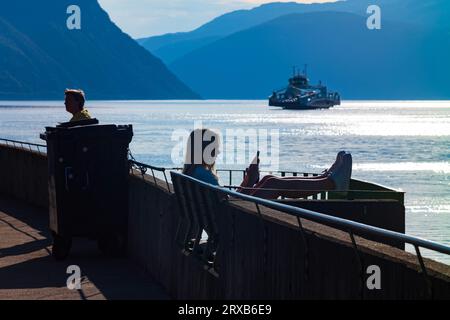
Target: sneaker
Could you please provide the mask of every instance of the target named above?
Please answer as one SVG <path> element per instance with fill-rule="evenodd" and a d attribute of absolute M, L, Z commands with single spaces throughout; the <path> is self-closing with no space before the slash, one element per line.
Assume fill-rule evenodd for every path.
<path fill-rule="evenodd" d="M 342 162 L 343 158 L 346 153 L 345 151 L 340 151 L 337 155 L 336 159 L 332 166 L 328 169 L 325 170 L 321 173 L 324 175 L 328 175 L 336 169 Z"/>
<path fill-rule="evenodd" d="M 334 169 L 329 175 L 330 179 L 334 182 L 336 191 L 348 191 L 352 172 L 352 157 L 350 153 L 345 153 L 342 158 L 342 162 L 337 166 Z"/>

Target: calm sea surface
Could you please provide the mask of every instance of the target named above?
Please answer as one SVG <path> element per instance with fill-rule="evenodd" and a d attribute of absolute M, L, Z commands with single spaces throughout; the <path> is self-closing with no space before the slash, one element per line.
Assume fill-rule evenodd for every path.
<path fill-rule="evenodd" d="M 201 121 L 203 126 L 217 128 L 223 133 L 228 129 L 236 129 L 279 130 L 280 151 L 279 156 L 279 167 L 284 170 L 316 172 L 328 167 L 339 150 L 346 150 L 352 153 L 354 161 L 353 177 L 378 183 L 406 192 L 407 220 L 407 233 L 450 245 L 450 102 L 344 102 L 342 106 L 328 110 L 306 111 L 288 111 L 267 107 L 266 101 L 163 101 L 98 101 L 89 103 L 88 110 L 103 123 L 133 124 L 135 136 L 131 148 L 136 159 L 155 165 L 172 167 L 180 165 L 172 161 L 172 151 L 178 142 L 171 139 L 174 132 L 193 129 L 195 121 Z M 0 102 L 0 137 L 42 143 L 39 139 L 39 134 L 47 126 L 68 120 L 62 102 Z M 450 264 L 450 258 L 426 251 L 425 255 Z M 227 168 L 232 166 L 220 165 Z"/>

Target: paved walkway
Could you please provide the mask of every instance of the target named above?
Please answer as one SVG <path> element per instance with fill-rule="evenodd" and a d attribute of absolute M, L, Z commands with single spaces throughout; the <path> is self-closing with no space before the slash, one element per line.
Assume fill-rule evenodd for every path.
<path fill-rule="evenodd" d="M 71 254 L 68 260 L 63 262 L 56 262 L 51 256 L 51 240 L 48 231 L 48 219 L 46 213 L 15 201 L 11 201 L 0 197 L 0 299 L 86 300 L 97 299 L 141 299 L 164 300 L 169 299 L 164 290 L 153 281 L 129 260 L 105 258 L 99 253 L 95 242 L 79 239 L 74 239 Z M 70 275 L 66 273 L 69 265 L 79 265 L 82 275 L 82 288 L 78 290 L 69 290 L 66 285 L 67 279 Z"/>

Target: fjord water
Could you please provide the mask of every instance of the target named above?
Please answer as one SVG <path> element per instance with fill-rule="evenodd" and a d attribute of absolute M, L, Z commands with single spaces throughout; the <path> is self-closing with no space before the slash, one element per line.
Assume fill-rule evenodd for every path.
<path fill-rule="evenodd" d="M 181 129 L 192 130 L 195 121 L 201 121 L 204 126 L 218 129 L 223 133 L 228 129 L 279 129 L 280 139 L 279 168 L 285 170 L 315 172 L 321 171 L 331 165 L 338 150 L 346 150 L 352 153 L 354 161 L 353 177 L 378 183 L 406 192 L 406 229 L 409 234 L 450 245 L 450 102 L 385 102 L 381 101 L 367 102 L 351 101 L 330 110 L 292 111 L 269 108 L 266 101 L 97 101 L 88 103 L 89 112 L 103 123 L 133 124 L 135 134 L 131 149 L 138 160 L 155 165 L 172 167 L 180 165 L 171 160 L 172 150 L 177 142 L 171 139 L 174 130 Z M 0 102 L 0 137 L 42 143 L 38 138 L 44 127 L 68 120 L 62 102 Z M 450 264 L 450 258 L 425 250 L 425 255 Z"/>

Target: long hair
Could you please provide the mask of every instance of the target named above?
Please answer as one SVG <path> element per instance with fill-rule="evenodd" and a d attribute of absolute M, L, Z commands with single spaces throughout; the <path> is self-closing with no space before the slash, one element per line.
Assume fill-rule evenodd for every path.
<path fill-rule="evenodd" d="M 183 174 L 192 175 L 197 167 L 203 167 L 211 171 L 217 177 L 216 168 L 216 158 L 219 152 L 220 140 L 220 135 L 216 132 L 210 129 L 194 129 L 189 136 L 187 143 L 185 158 L 185 162 L 183 170 Z"/>

